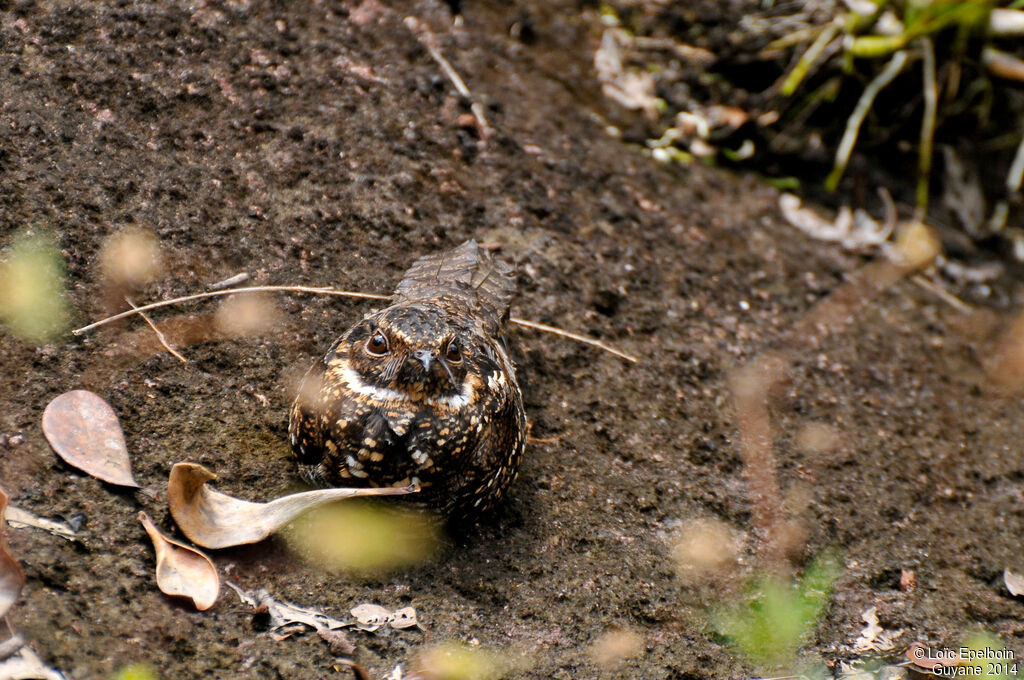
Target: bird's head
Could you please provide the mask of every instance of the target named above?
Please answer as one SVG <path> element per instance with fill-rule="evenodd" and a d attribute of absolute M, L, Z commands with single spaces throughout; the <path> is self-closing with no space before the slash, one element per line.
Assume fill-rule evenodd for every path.
<path fill-rule="evenodd" d="M 487 356 L 480 337 L 471 324 L 459 322 L 456 317 L 433 305 L 410 305 L 392 306 L 367 316 L 346 333 L 334 350 L 334 356 L 343 361 L 348 384 L 360 386 L 371 396 L 380 400 L 404 398 L 413 401 L 447 401 L 449 406 L 460 406 L 459 399 L 472 392 L 470 377 L 477 362 Z"/>

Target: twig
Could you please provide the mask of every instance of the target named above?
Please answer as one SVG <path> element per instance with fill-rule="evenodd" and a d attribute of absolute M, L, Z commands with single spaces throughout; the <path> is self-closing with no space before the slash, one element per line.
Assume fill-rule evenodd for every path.
<path fill-rule="evenodd" d="M 916 274 L 911 277 L 911 281 L 920 287 L 926 290 L 942 300 L 961 313 L 968 314 L 972 313 L 974 310 L 971 306 L 940 286 L 936 284 L 920 274 Z"/>
<path fill-rule="evenodd" d="M 248 280 L 250 277 L 247 272 L 241 272 L 237 274 L 221 281 L 215 283 L 208 286 L 208 290 L 220 290 L 232 287 Z"/>
<path fill-rule="evenodd" d="M 879 74 L 865 88 L 853 112 L 849 118 L 842 138 L 836 153 L 834 168 L 826 179 L 825 186 L 828 191 L 834 191 L 848 164 L 850 155 L 857 138 L 860 128 L 878 93 L 892 81 L 901 71 L 907 60 L 908 56 L 905 51 L 898 51 Z"/>
<path fill-rule="evenodd" d="M 125 301 L 131 306 L 133 310 L 136 310 L 143 319 L 150 327 L 153 330 L 162 346 L 171 354 L 183 363 L 188 363 L 187 359 L 179 353 L 171 346 L 162 332 L 154 323 L 145 312 L 141 312 L 131 299 L 126 296 Z"/>
<path fill-rule="evenodd" d="M 135 314 L 159 308 L 196 300 L 245 292 L 291 292 L 330 295 L 355 298 L 379 300 L 388 300 L 391 296 L 351 291 L 338 290 L 328 287 L 290 286 L 279 286 L 271 285 L 245 287 L 226 290 L 210 291 L 152 303 L 105 318 L 83 327 L 73 330 L 71 334 L 80 335 L 98 327 Z"/>
<path fill-rule="evenodd" d="M 555 335 L 572 339 L 578 342 L 599 348 L 632 363 L 638 363 L 638 359 L 635 357 L 612 347 L 598 340 L 560 329 L 556 327 L 515 317 L 511 317 L 509 321 L 520 326 L 550 333 Z"/>
<path fill-rule="evenodd" d="M 535 437 L 531 435 L 527 435 L 527 442 L 534 444 L 554 444 L 559 442 L 566 437 L 570 433 L 561 433 L 561 434 L 549 437 Z"/>
<path fill-rule="evenodd" d="M 392 296 L 379 294 L 340 290 L 325 287 L 266 285 L 205 292 L 156 302 L 132 309 L 97 321 L 72 331 L 73 335 L 81 335 L 96 328 L 126 317 L 159 308 L 202 299 L 247 292 L 293 292 L 337 296 L 375 300 L 390 300 Z M 610 346 L 601 341 L 541 323 L 512 316 L 510 322 L 520 326 L 550 333 L 601 349 L 632 363 L 639 363 L 637 358 Z"/>
<path fill-rule="evenodd" d="M 479 123 L 481 137 L 485 139 L 491 135 L 492 130 L 484 114 L 483 106 L 473 96 L 471 92 L 461 77 L 440 51 L 436 38 L 424 22 L 413 16 L 407 16 L 404 21 L 405 25 L 411 30 L 421 44 L 440 67 L 451 82 L 460 95 L 471 102 L 470 108 Z"/>

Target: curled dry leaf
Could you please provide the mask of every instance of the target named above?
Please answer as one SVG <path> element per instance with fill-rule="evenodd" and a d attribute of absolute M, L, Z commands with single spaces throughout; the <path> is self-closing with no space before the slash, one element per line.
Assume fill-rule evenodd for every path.
<path fill-rule="evenodd" d="M 24 584 L 25 578 L 23 570 L 19 563 L 12 557 L 8 549 L 6 537 L 6 525 L 5 514 L 9 498 L 6 492 L 0 487 L 0 617 L 5 616 L 17 599 Z"/>
<path fill-rule="evenodd" d="M 139 488 L 131 473 L 128 451 L 121 427 L 114 411 L 98 394 L 85 390 L 75 390 L 60 395 L 50 402 L 44 412 L 42 422 L 43 432 L 56 453 L 67 463 L 105 482 L 117 485 Z"/>
<path fill-rule="evenodd" d="M 154 524 L 145 511 L 140 511 L 138 518 L 153 542 L 156 555 L 156 575 L 158 587 L 164 594 L 191 598 L 198 610 L 203 611 L 213 606 L 219 594 L 220 587 L 218 574 L 215 566 L 207 556 L 192 548 L 165 536 Z"/>
<path fill-rule="evenodd" d="M 240 500 L 209 488 L 206 484 L 217 476 L 201 465 L 190 463 L 177 463 L 172 468 L 168 484 L 168 501 L 172 516 L 184 534 L 195 543 L 206 548 L 217 549 L 258 542 L 268 537 L 301 514 L 321 505 L 358 496 L 402 495 L 418 491 L 418 487 L 391 487 L 356 489 L 341 488 L 323 489 L 293 494 L 279 498 L 267 503 L 258 503 Z"/>

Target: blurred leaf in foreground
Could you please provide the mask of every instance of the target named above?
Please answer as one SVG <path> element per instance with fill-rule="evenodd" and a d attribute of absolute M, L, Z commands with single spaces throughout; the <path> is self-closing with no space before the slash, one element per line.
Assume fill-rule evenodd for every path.
<path fill-rule="evenodd" d="M 112 680 L 158 680 L 159 676 L 149 665 L 140 663 L 134 663 L 123 667 L 112 676 Z"/>
<path fill-rule="evenodd" d="M 802 579 L 794 583 L 770 576 L 756 577 L 749 585 L 746 601 L 721 609 L 713 614 L 712 621 L 718 631 L 726 636 L 746 655 L 756 662 L 763 664 L 783 664 L 792 660 L 796 652 L 816 625 L 829 599 L 832 587 L 841 570 L 839 562 L 833 555 L 826 554 L 819 557 L 809 566 Z"/>
<path fill-rule="evenodd" d="M 968 636 L 961 649 L 966 648 L 969 653 L 960 652 L 966 659 L 958 675 L 969 677 L 981 677 L 997 680 L 1002 679 L 1019 678 L 1020 661 L 1015 658 L 1013 651 L 1008 649 L 996 635 L 986 632 L 977 632 Z M 947 674 L 953 669 L 946 669 Z"/>
<path fill-rule="evenodd" d="M 388 507 L 352 502 L 335 504 L 316 509 L 297 519 L 285 532 L 286 541 L 298 554 L 330 571 L 349 571 L 378 572 L 415 564 L 430 557 L 437 549 L 440 537 L 438 522 L 431 516 L 406 508 Z"/>
<path fill-rule="evenodd" d="M 51 239 L 27 231 L 16 237 L 6 255 L 0 263 L 0 318 L 10 331 L 25 341 L 38 344 L 45 343 L 60 334 L 68 324 L 69 313 L 64 294 L 64 268 L 59 249 Z"/>
<path fill-rule="evenodd" d="M 516 669 L 516 665 L 508 658 L 493 651 L 453 642 L 448 642 L 429 647 L 418 654 L 413 664 L 414 677 L 426 680 L 497 680 Z"/>

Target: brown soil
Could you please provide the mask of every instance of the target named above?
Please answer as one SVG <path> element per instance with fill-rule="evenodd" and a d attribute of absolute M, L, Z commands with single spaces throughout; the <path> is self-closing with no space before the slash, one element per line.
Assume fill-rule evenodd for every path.
<path fill-rule="evenodd" d="M 598 114 L 606 113 L 590 64 L 598 34 L 573 3 L 521 2 L 499 11 L 466 2 L 460 27 L 443 5 L 324 2 L 14 2 L 1 0 L 0 223 L 6 241 L 26 226 L 57 235 L 67 264 L 70 300 L 80 323 L 102 315 L 98 251 L 107 235 L 131 225 L 154 231 L 164 252 L 165 274 L 136 297 L 149 300 L 192 292 L 243 270 L 257 283 L 303 283 L 388 293 L 415 256 L 472 238 L 503 243 L 502 256 L 519 261 L 519 315 L 597 336 L 641 357 L 636 366 L 575 343 L 526 331 L 514 333 L 534 436 L 552 441 L 530 445 L 510 503 L 468 540 L 423 565 L 373 577 L 342 577 L 305 564 L 276 541 L 213 555 L 226 579 L 340 617 L 361 601 L 418 608 L 424 631 L 355 633 L 356 659 L 381 678 L 429 642 L 468 641 L 529 659 L 513 678 L 721 678 L 753 675 L 756 670 L 707 628 L 703 612 L 723 591 L 679 581 L 670 556 L 673 535 L 683 520 L 717 517 L 740 533 L 750 564 L 756 543 L 726 381 L 730 369 L 759 354 L 863 262 L 797 235 L 777 214 L 775 192 L 750 177 L 697 166 L 665 169 L 606 133 Z M 0 399 L 0 432 L 25 439 L 2 450 L 0 478 L 16 505 L 44 517 L 86 516 L 81 546 L 34 530 L 11 530 L 10 546 L 27 571 L 27 584 L 9 619 L 47 661 L 73 678 L 101 678 L 130 662 L 145 661 L 165 677 L 334 677 L 332 653 L 315 634 L 277 642 L 257 629 L 229 591 L 205 614 L 163 596 L 153 585 L 153 552 L 135 516 L 140 508 L 171 529 L 163 490 L 173 462 L 200 461 L 220 475 L 219 488 L 238 496 L 266 500 L 298 487 L 286 440 L 286 419 L 297 377 L 369 304 L 322 297 L 279 296 L 282 325 L 259 338 L 222 340 L 184 347 L 188 365 L 128 340 L 149 336 L 140 321 L 38 348 L 0 336 L 0 360 L 7 389 Z M 903 281 L 859 314 L 854 324 L 797 364 L 773 408 L 780 485 L 806 535 L 797 564 L 830 547 L 841 548 L 846 562 L 822 625 L 804 650 L 811 659 L 834 659 L 861 629 L 860 612 L 877 605 L 884 628 L 906 630 L 899 641 L 956 644 L 972 629 L 997 633 L 1019 656 L 1024 650 L 1023 608 L 1001 585 L 1003 567 L 1020 565 L 1024 485 L 1022 401 L 986 388 L 971 325 L 931 295 Z M 108 399 L 121 419 L 143 494 L 121 492 L 60 464 L 42 436 L 39 419 L 48 400 L 72 388 L 90 388 Z M 413 13 L 433 26 L 449 59 L 484 103 L 495 133 L 483 146 L 463 117 L 469 110 L 401 20 Z M 586 649 L 616 625 L 636 631 L 644 647 L 617 670 L 596 667 Z M 796 445 L 795 433 L 810 422 L 834 425 L 842 443 L 829 454 L 808 454 Z M 160 321 L 215 308 L 198 303 L 154 315 Z M 916 571 L 916 591 L 898 588 L 902 569 Z"/>

